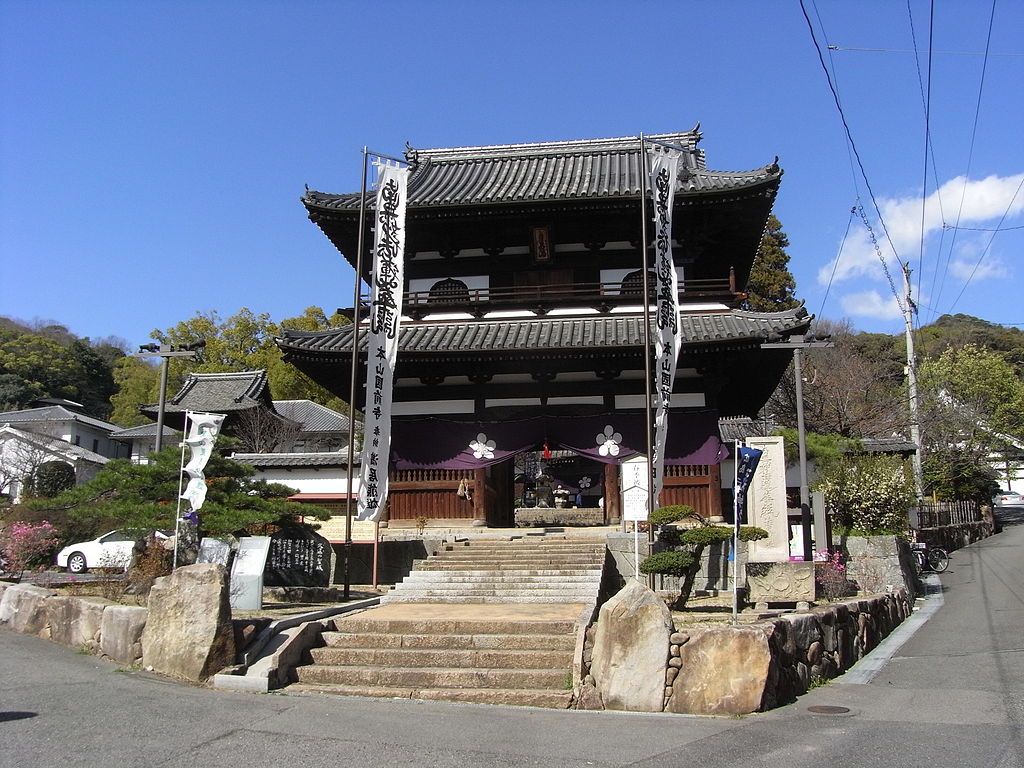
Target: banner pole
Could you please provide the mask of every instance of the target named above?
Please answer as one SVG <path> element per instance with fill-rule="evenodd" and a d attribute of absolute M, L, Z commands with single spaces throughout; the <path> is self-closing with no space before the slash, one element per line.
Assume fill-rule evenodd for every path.
<path fill-rule="evenodd" d="M 640 132 L 639 139 L 640 209 L 641 223 L 641 241 L 640 245 L 643 275 L 642 292 L 644 306 L 643 315 L 643 329 L 645 397 L 645 432 L 648 462 L 647 493 L 648 540 L 649 546 L 654 540 L 654 532 L 651 520 L 656 502 L 654 495 L 655 485 L 653 472 L 654 468 L 653 443 L 653 419 L 651 403 L 652 395 L 652 371 L 650 315 L 649 261 L 647 250 L 646 198 L 648 179 L 644 134 Z M 652 573 L 649 577 L 649 588 L 654 589 L 656 576 Z M 634 522 L 635 531 L 639 522 Z"/>
<path fill-rule="evenodd" d="M 180 531 L 182 484 L 185 461 L 184 457 L 185 449 L 185 443 L 183 439 L 180 445 L 180 453 L 179 482 L 176 503 L 175 526 L 175 542 L 172 566 L 172 570 L 177 568 L 178 562 Z M 184 425 L 184 436 L 189 435 L 188 423 L 192 412 L 186 409 Z"/>
<path fill-rule="evenodd" d="M 741 512 L 739 503 L 738 484 L 739 452 L 739 440 L 737 439 L 734 445 L 734 481 L 733 485 L 734 495 L 733 503 L 734 509 L 733 554 L 733 624 L 738 624 L 738 608 L 739 556 L 738 547 L 739 539 L 740 517 Z"/>
<path fill-rule="evenodd" d="M 362 149 L 362 175 L 353 296 L 353 324 L 348 415 L 349 419 L 348 453 L 347 460 L 347 481 L 345 535 L 343 550 L 343 599 L 347 601 L 350 596 L 351 579 L 350 574 L 350 566 L 352 543 L 352 517 L 353 465 L 355 434 L 355 403 L 357 395 L 358 371 L 358 348 L 361 310 L 361 286 L 363 263 L 366 206 L 368 150 L 365 145 Z"/>

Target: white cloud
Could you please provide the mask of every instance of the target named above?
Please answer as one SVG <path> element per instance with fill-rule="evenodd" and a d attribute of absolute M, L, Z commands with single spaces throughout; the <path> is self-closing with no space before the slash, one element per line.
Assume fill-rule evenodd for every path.
<path fill-rule="evenodd" d="M 926 198 L 924 206 L 924 234 L 926 238 L 940 230 L 944 223 L 952 225 L 958 221 L 964 227 L 997 222 L 1005 215 L 1008 220 L 1024 212 L 1024 173 L 1002 177 L 993 175 L 981 180 L 971 181 L 962 176 L 949 180 Z M 885 224 L 885 230 L 876 222 L 872 223 L 879 249 L 884 256 L 895 281 L 899 283 L 898 268 L 889 239 L 904 262 L 919 255 L 922 226 L 922 201 L 918 196 L 878 200 Z M 883 272 L 878 253 L 860 224 L 858 234 L 847 239 L 840 255 L 818 270 L 818 284 L 825 285 L 859 277 L 882 280 Z M 974 278 L 999 275 L 998 266 L 982 264 Z"/>
<path fill-rule="evenodd" d="M 861 292 L 849 294 L 841 298 L 840 302 L 843 310 L 847 315 L 866 317 L 887 320 L 899 318 L 903 315 L 894 296 L 884 299 L 877 291 L 869 290 Z"/>
<path fill-rule="evenodd" d="M 1005 278 L 1011 276 L 1005 263 L 997 259 L 990 257 L 980 262 L 976 259 L 957 259 L 950 262 L 949 267 L 951 274 L 963 281 L 975 281 L 993 278 Z"/>

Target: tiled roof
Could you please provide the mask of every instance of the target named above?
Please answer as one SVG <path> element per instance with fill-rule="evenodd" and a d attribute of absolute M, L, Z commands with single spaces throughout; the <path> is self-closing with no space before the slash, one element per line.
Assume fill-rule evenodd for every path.
<path fill-rule="evenodd" d="M 165 413 L 182 413 L 187 410 L 229 413 L 247 410 L 261 403 L 269 405 L 269 394 L 267 390 L 267 374 L 265 370 L 222 373 L 190 373 L 181 388 L 165 405 Z M 158 404 L 140 405 L 140 410 L 148 415 L 157 413 Z"/>
<path fill-rule="evenodd" d="M 11 411 L 0 413 L 0 424 L 22 424 L 48 422 L 73 421 L 88 425 L 101 430 L 112 431 L 121 429 L 118 425 L 100 420 L 71 410 L 62 406 L 54 405 L 43 407 Z"/>
<path fill-rule="evenodd" d="M 342 451 L 315 453 L 264 453 L 260 454 L 246 453 L 239 453 L 233 454 L 232 459 L 237 462 L 251 465 L 258 468 L 292 468 L 315 467 L 330 467 L 347 466 L 347 450 Z"/>
<path fill-rule="evenodd" d="M 124 429 L 110 434 L 111 439 L 127 442 L 138 439 L 144 438 L 155 437 L 157 433 L 157 425 L 153 423 Z M 178 437 L 181 433 L 165 425 L 163 431 L 164 437 L 173 439 Z"/>
<path fill-rule="evenodd" d="M 571 199 L 637 198 L 643 185 L 638 136 L 619 138 L 444 149 L 410 150 L 406 154 L 413 164 L 408 189 L 409 210 L 442 206 L 553 201 Z M 684 147 L 677 182 L 677 202 L 684 205 L 686 196 L 731 192 L 777 183 L 783 173 L 776 162 L 750 171 L 711 171 L 706 168 L 703 151 L 695 149 L 701 134 L 695 129 L 689 132 L 653 135 L 648 138 Z M 309 190 L 302 201 L 309 211 L 354 209 L 359 207 L 360 193 L 328 194 Z"/>
<path fill-rule="evenodd" d="M 309 400 L 273 400 L 275 411 L 283 417 L 300 425 L 300 431 L 304 433 L 323 432 L 349 432 L 349 420 L 347 416 Z"/>
<path fill-rule="evenodd" d="M 412 323 L 401 326 L 399 352 L 454 353 L 479 352 L 548 351 L 587 348 L 604 348 L 635 347 L 643 343 L 643 327 L 640 316 L 587 316 L 568 318 L 549 318 L 458 322 Z M 680 317 L 683 345 L 708 345 L 752 340 L 775 333 L 785 335 L 802 331 L 809 323 L 807 312 L 803 308 L 777 313 L 760 313 L 735 310 L 704 313 L 681 313 Z M 287 355 L 325 359 L 348 359 L 353 326 L 349 325 L 337 329 L 313 332 L 285 330 L 278 344 Z M 361 349 L 365 349 L 366 334 L 361 336 Z"/>
<path fill-rule="evenodd" d="M 749 437 L 772 435 L 779 426 L 770 418 L 767 423 L 762 419 L 752 419 L 748 417 L 736 417 L 734 418 L 723 418 L 719 420 L 719 429 L 722 440 L 727 442 L 743 440 Z"/>
<path fill-rule="evenodd" d="M 62 455 L 67 458 L 74 459 L 101 465 L 108 463 L 109 458 L 66 441 L 24 430 L 20 430 L 5 423 L 0 429 L 0 436 L 7 435 L 14 439 L 29 443 L 56 455 Z"/>

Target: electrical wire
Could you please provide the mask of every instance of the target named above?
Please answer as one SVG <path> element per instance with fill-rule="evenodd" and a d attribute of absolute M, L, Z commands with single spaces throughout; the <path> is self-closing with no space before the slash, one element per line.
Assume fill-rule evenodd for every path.
<path fill-rule="evenodd" d="M 880 225 L 895 258 L 903 269 L 903 263 L 885 225 L 884 218 L 872 188 L 843 109 L 834 83 L 827 67 L 810 18 L 807 12 L 804 0 L 800 0 L 800 6 L 821 66 L 824 72 L 850 146 L 863 179 Z M 884 258 L 871 230 L 868 226 L 877 253 L 881 259 L 889 280 L 890 287 L 897 302 L 902 306 L 899 293 L 896 289 L 886 266 Z M 861 210 L 866 225 L 866 218 Z"/>
<path fill-rule="evenodd" d="M 939 305 L 953 255 L 965 202 L 967 185 L 969 181 L 980 116 L 980 112 L 986 77 L 996 5 L 996 0 L 992 0 L 985 49 L 985 57 L 983 61 L 979 85 L 966 168 L 964 175 L 964 184 L 962 189 L 955 224 L 951 227 L 953 234 L 945 261 L 945 265 L 936 289 L 933 281 L 934 306 Z M 977 265 L 971 274 L 972 279 L 977 269 Z M 944 229 L 945 231 L 945 219 L 943 215 Z M 932 317 L 936 316 L 935 310 Z M 941 250 L 939 259 L 941 262 Z"/>
<path fill-rule="evenodd" d="M 956 299 L 951 304 L 949 312 L 951 313 L 962 296 L 979 268 L 982 261 L 990 249 L 996 234 L 1001 229 L 997 225 L 984 249 L 982 251 L 970 275 L 969 275 Z M 999 223 L 1000 226 L 1011 210 L 1016 199 L 1024 185 L 1024 176 L 1021 181 L 1002 216 Z"/>
<path fill-rule="evenodd" d="M 858 208 L 859 202 L 859 198 L 851 208 L 846 228 L 835 259 L 833 265 L 817 317 L 823 317 L 824 307 L 836 274 L 839 262 L 841 258 L 845 244 L 851 228 L 853 220 Z"/>

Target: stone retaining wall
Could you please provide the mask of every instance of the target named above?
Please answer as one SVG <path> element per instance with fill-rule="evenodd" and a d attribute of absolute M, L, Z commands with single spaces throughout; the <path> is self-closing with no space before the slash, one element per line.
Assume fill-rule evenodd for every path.
<path fill-rule="evenodd" d="M 148 614 L 146 607 L 122 605 L 96 597 L 77 597 L 60 594 L 56 591 L 29 584 L 12 584 L 0 582 L 0 626 L 25 634 L 31 634 L 71 647 L 106 656 L 122 664 L 131 665 L 139 663 L 142 658 L 141 636 Z"/>
<path fill-rule="evenodd" d="M 869 652 L 912 612 L 912 600 L 906 590 L 821 605 L 806 612 L 791 613 L 753 624 L 663 625 L 657 612 L 658 597 L 648 590 L 646 599 L 632 582 L 620 600 L 613 598 L 603 607 L 598 624 L 588 630 L 588 647 L 584 649 L 584 683 L 577 695 L 581 707 L 627 709 L 617 691 L 649 687 L 651 674 L 663 675 L 663 699 L 647 701 L 641 710 L 688 714 L 738 715 L 775 708 L 806 692 L 812 684 L 837 677 Z M 652 665 L 651 647 L 664 648 L 664 663 Z M 625 604 L 630 621 L 616 621 Z M 638 622 L 641 611 L 647 611 L 654 619 Z M 594 642 L 599 636 L 616 638 L 614 643 Z M 605 667 L 614 669 L 614 676 L 602 673 Z"/>
<path fill-rule="evenodd" d="M 940 547 L 951 552 L 993 535 L 995 531 L 994 523 L 990 520 L 971 523 L 967 523 L 931 528 L 920 529 L 918 536 L 919 540 L 926 542 L 930 545 Z"/>

